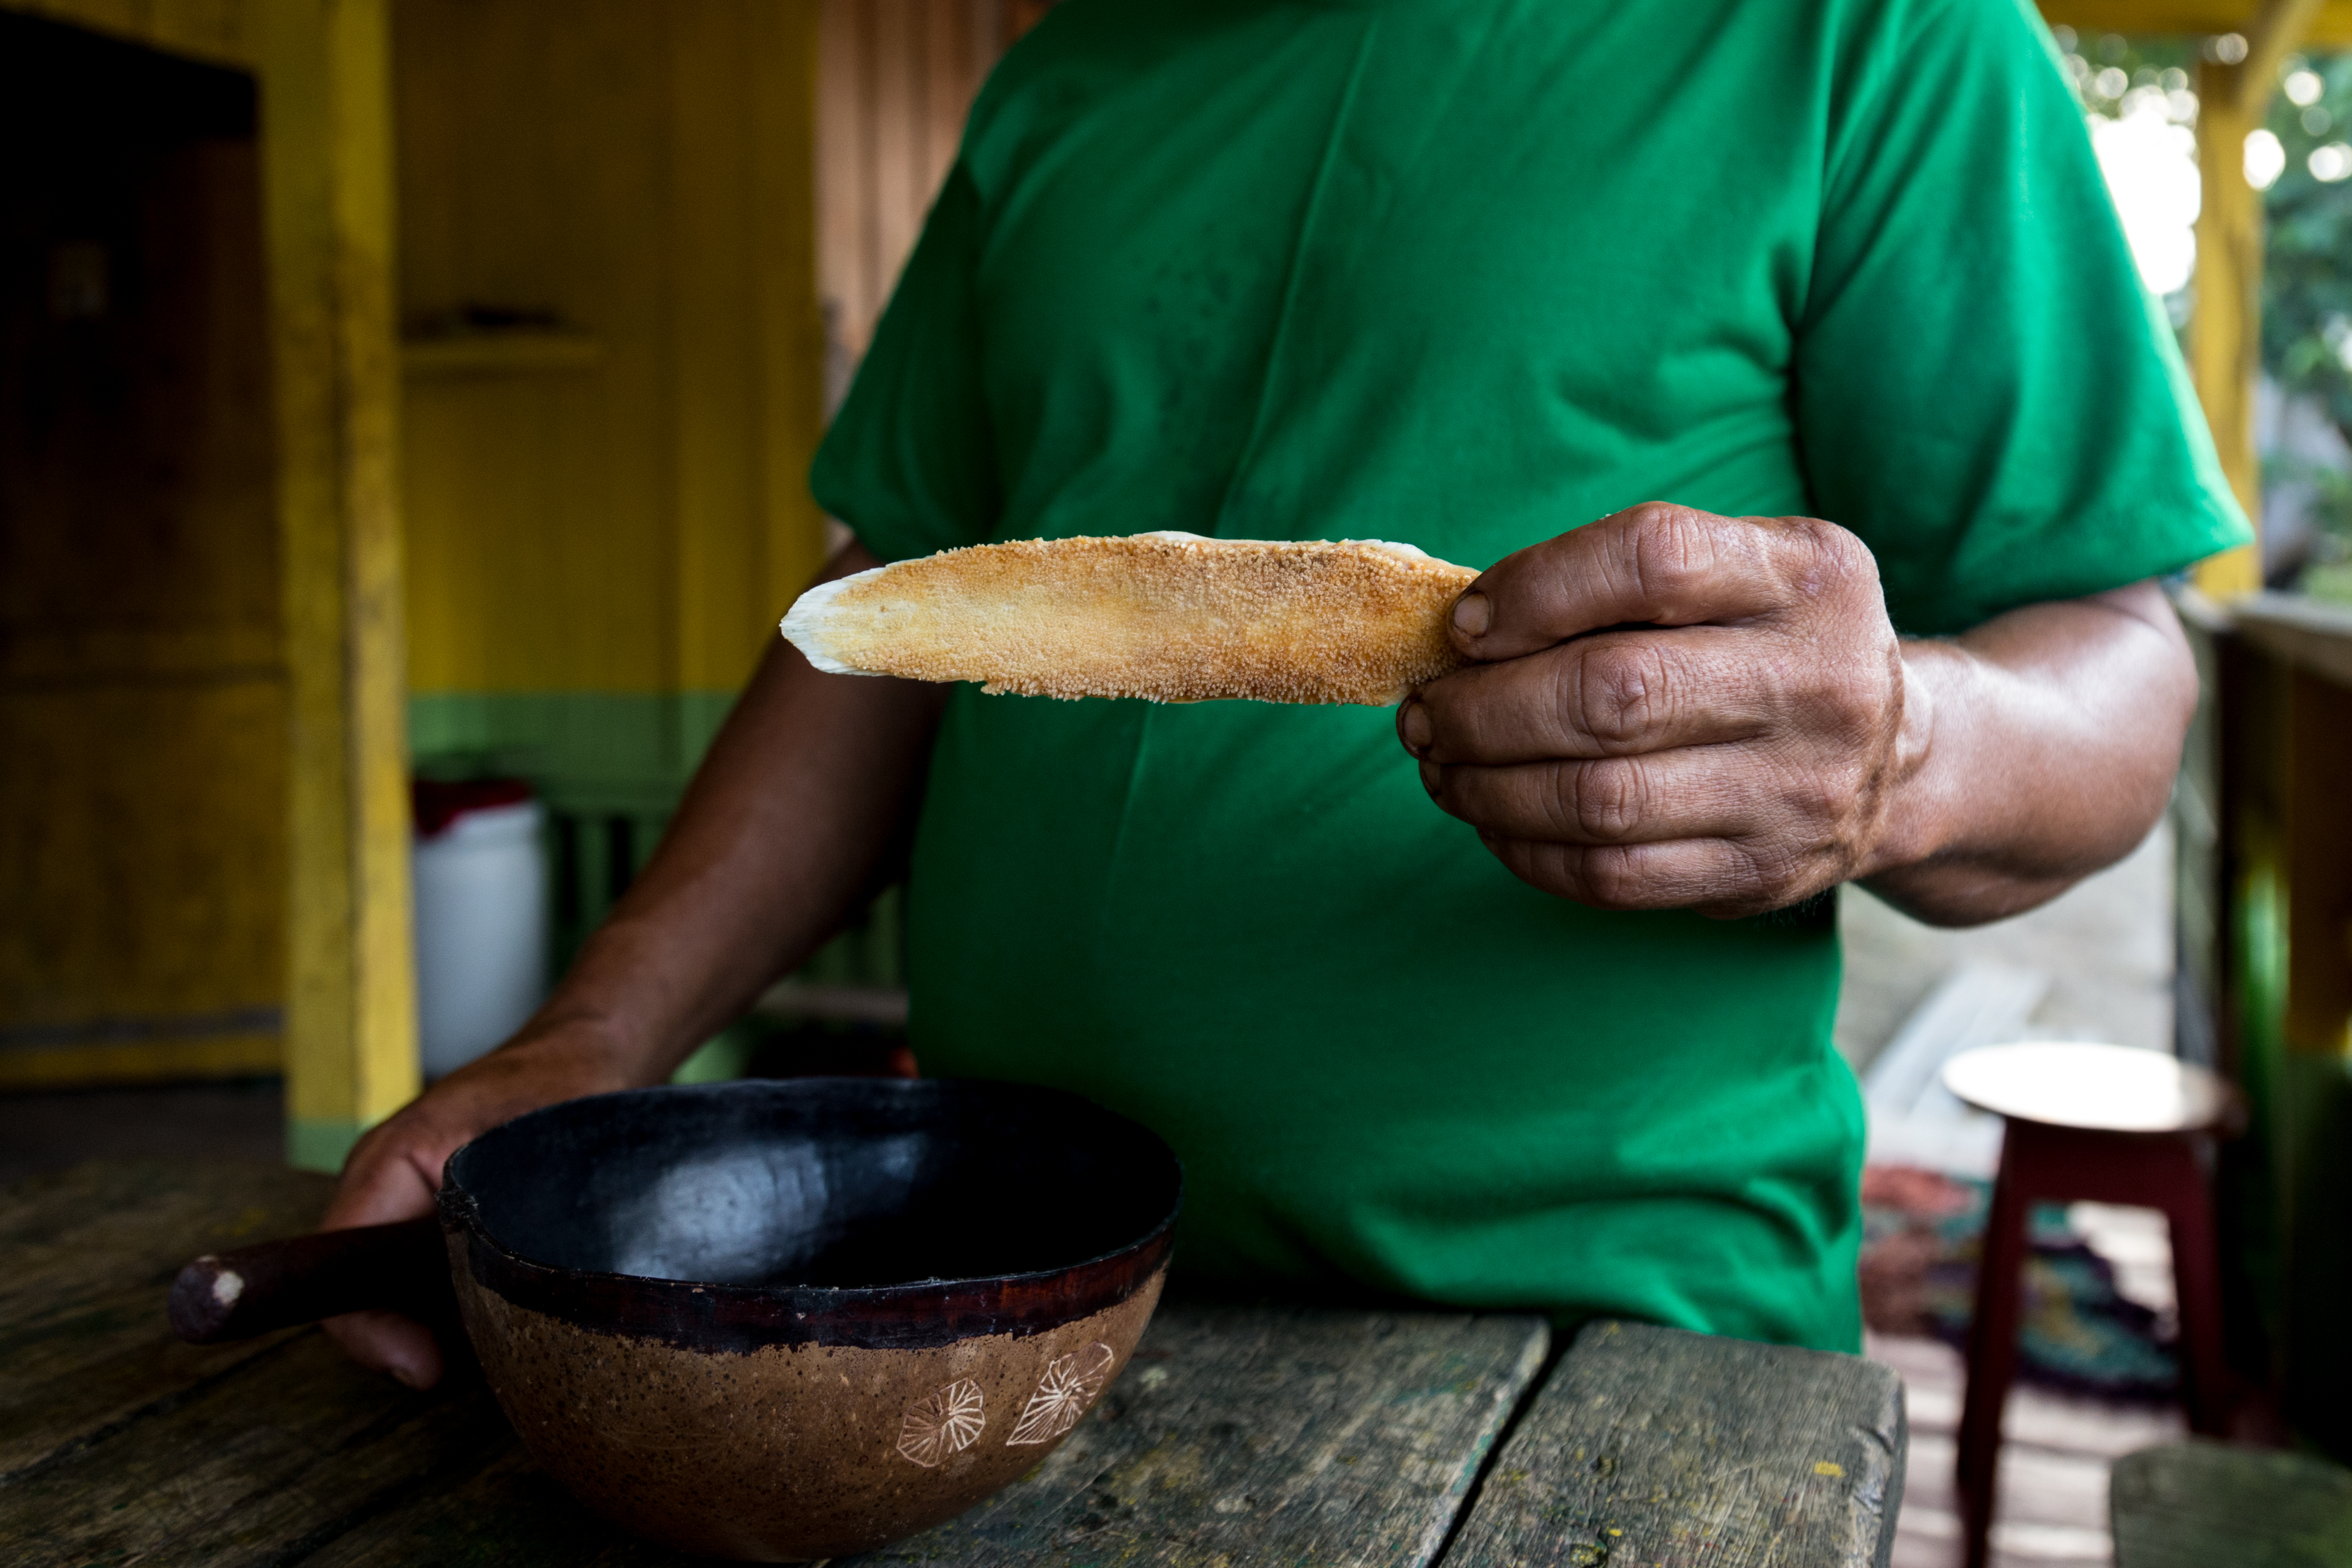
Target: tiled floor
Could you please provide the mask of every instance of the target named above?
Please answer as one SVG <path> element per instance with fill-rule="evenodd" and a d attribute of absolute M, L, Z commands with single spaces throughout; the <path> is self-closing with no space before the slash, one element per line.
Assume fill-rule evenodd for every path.
<path fill-rule="evenodd" d="M 2088 1568 L 2112 1561 L 2106 1503 L 2107 1469 L 2122 1454 L 2180 1438 L 2187 1429 L 2179 1410 L 2169 1406 L 2123 1405 L 2062 1396 L 2028 1386 L 2013 1391 L 2008 1407 L 1993 1537 L 1993 1568 Z M 1959 1515 L 1952 1480 L 1964 1381 L 1960 1354 L 1937 1341 L 1871 1335 L 1865 1354 L 1895 1368 L 1906 1383 L 1911 1440 L 1906 1493 L 1891 1568 L 1958 1568 L 1962 1561 Z"/>

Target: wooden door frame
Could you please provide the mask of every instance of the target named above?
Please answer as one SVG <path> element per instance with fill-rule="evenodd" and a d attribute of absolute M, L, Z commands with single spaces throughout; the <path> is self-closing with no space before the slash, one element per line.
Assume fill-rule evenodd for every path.
<path fill-rule="evenodd" d="M 0 0 L 0 5 L 250 73 L 257 78 L 278 461 L 282 640 L 289 720 L 288 888 L 284 1043 L 289 1162 L 333 1171 L 361 1133 L 412 1098 L 418 1089 L 410 905 L 402 525 L 398 489 L 399 379 L 388 0 Z"/>

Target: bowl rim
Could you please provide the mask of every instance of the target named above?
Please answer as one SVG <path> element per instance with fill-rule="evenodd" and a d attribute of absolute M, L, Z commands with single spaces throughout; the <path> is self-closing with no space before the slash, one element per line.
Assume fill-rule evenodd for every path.
<path fill-rule="evenodd" d="M 1165 1270 L 1185 1193 L 1182 1164 L 1161 1138 L 1146 1127 L 1070 1091 L 996 1080 L 950 1078 L 910 1080 L 804 1078 L 651 1087 L 614 1092 L 542 1106 L 477 1135 L 446 1159 L 436 1203 L 463 1298 L 465 1278 L 512 1303 L 585 1328 L 697 1350 L 746 1353 L 777 1344 L 912 1349 L 941 1345 L 982 1334 L 1034 1335 L 1119 1304 Z M 748 1092 L 787 1096 L 797 1086 L 904 1083 L 911 1093 L 939 1085 L 1059 1099 L 1128 1129 L 1165 1160 L 1173 1186 L 1168 1209 L 1150 1229 L 1129 1243 L 1062 1267 L 998 1275 L 936 1279 L 876 1286 L 763 1286 L 688 1281 L 550 1265 L 515 1250 L 490 1234 L 476 1197 L 457 1177 L 457 1162 L 477 1142 L 517 1123 L 621 1098 L 717 1097 Z"/>

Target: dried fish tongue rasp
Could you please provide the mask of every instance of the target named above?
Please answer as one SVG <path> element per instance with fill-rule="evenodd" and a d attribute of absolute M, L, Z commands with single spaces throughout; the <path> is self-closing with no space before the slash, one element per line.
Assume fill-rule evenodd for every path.
<path fill-rule="evenodd" d="M 820 670 L 983 684 L 988 692 L 1065 697 L 1133 697 L 1169 702 L 1216 700 L 1386 705 L 1463 664 L 1446 635 L 1453 602 L 1478 573 L 1430 557 L 1411 546 L 1378 541 L 1258 541 L 1160 533 L 1128 537 L 1016 541 L 962 549 L 890 565 L 817 586 L 793 604 L 782 631 Z"/>

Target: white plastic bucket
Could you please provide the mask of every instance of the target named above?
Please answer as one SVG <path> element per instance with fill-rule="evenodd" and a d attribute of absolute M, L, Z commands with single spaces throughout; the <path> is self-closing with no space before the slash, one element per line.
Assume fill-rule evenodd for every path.
<path fill-rule="evenodd" d="M 461 810 L 439 831 L 415 841 L 413 852 L 415 925 L 421 1066 L 427 1080 L 444 1076 L 504 1041 L 527 1019 L 545 996 L 549 925 L 541 806 L 534 800 Z"/>

